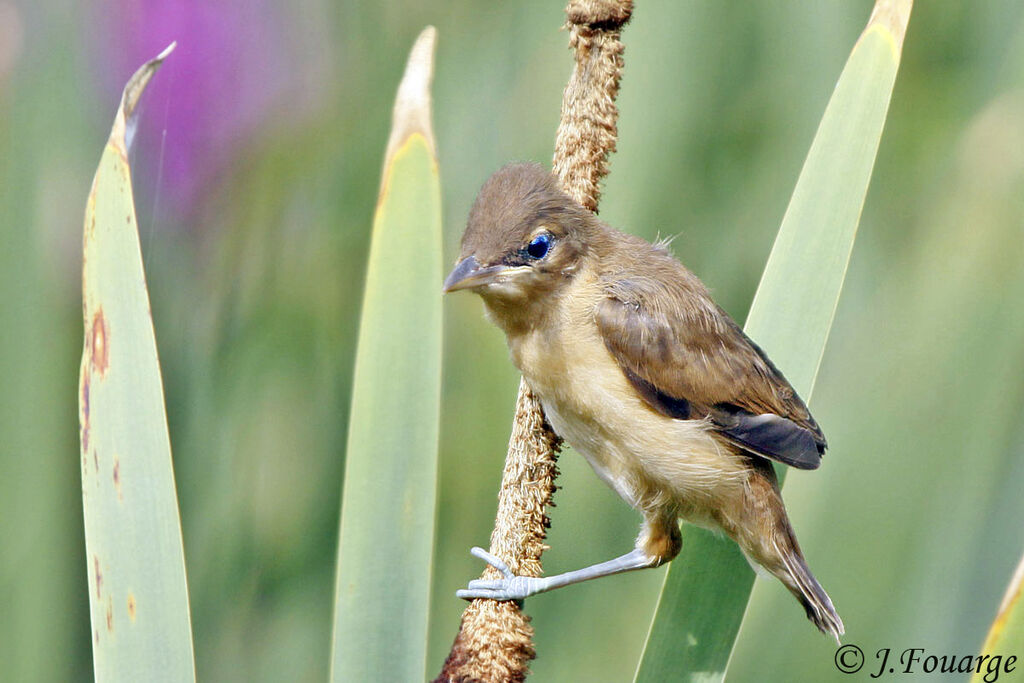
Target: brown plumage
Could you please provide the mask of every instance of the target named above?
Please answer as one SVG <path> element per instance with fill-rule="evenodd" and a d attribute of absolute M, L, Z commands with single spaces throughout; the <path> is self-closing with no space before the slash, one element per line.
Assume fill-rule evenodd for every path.
<path fill-rule="evenodd" d="M 702 282 L 661 247 L 610 228 L 561 192 L 554 177 L 537 164 L 510 164 L 497 172 L 484 184 L 471 211 L 459 262 L 445 283 L 445 290 L 472 289 L 482 296 L 489 317 L 506 333 L 512 358 L 538 396 L 555 431 L 584 456 L 602 479 L 645 516 L 635 551 L 615 560 L 555 577 L 531 579 L 509 575 L 501 581 L 474 581 L 460 596 L 515 599 L 586 579 L 660 564 L 674 558 L 680 549 L 679 518 L 724 532 L 737 542 L 750 561 L 778 577 L 803 604 L 811 620 L 824 632 L 839 636 L 844 628 L 829 599 L 808 569 L 789 523 L 769 458 L 808 470 L 818 466 L 827 441 L 802 400 L 765 355 L 713 301 Z M 501 562 L 476 549 L 474 553 L 499 567 Z"/>

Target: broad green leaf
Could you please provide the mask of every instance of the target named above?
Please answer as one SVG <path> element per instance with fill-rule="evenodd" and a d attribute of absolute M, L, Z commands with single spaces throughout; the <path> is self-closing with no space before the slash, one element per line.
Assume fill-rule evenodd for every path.
<path fill-rule="evenodd" d="M 133 112 L 146 85 L 174 46 L 141 67 L 127 83 L 87 201 L 84 228 L 83 305 L 85 336 L 79 393 L 80 409 L 82 487 L 95 677 L 97 681 L 154 680 L 194 681 L 194 664 L 183 548 L 158 357 L 140 249 L 127 151 Z"/>
<path fill-rule="evenodd" d="M 331 679 L 338 681 L 390 680 L 407 681 L 425 680 L 428 614 L 435 516 L 441 373 L 441 290 L 442 274 L 440 184 L 430 119 L 430 88 L 435 30 L 428 26 L 414 43 L 397 96 L 372 235 L 354 373 L 339 539 Z"/>
<path fill-rule="evenodd" d="M 997 677 L 1002 664 L 1004 672 L 1008 656 L 1019 654 L 1024 648 L 1024 591 L 1024 557 L 1022 557 L 1007 590 L 984 644 L 981 654 L 986 655 L 993 659 L 981 664 L 972 678 L 972 683 L 987 683 L 994 680 L 993 671 Z M 1000 657 L 997 664 L 995 657 Z"/>
<path fill-rule="evenodd" d="M 749 313 L 745 330 L 767 353 L 806 400 L 810 398 L 842 286 L 897 73 L 912 0 L 879 0 L 866 28 L 855 45 L 824 114 L 797 183 Z M 637 681 L 721 681 L 750 596 L 754 575 L 741 552 L 731 540 L 688 525 L 683 529 L 683 550 L 670 566 L 635 677 Z"/>

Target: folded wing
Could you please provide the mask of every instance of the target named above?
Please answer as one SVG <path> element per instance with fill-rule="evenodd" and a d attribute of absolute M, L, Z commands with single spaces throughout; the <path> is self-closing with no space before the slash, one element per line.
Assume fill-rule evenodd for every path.
<path fill-rule="evenodd" d="M 607 296 L 598 306 L 595 315 L 604 343 L 635 388 L 655 410 L 678 419 L 709 418 L 721 435 L 746 451 L 802 469 L 816 469 L 828 444 L 809 410 L 780 372 L 724 311 L 715 304 L 699 280 L 673 260 L 663 268 L 675 270 L 671 277 L 624 277 L 607 279 L 605 288 Z"/>

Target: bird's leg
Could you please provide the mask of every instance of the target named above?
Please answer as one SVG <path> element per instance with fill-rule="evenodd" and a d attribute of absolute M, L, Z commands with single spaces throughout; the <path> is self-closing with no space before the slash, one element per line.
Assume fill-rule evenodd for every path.
<path fill-rule="evenodd" d="M 457 597 L 465 599 L 488 598 L 501 601 L 514 600 L 522 600 L 529 596 L 580 582 L 633 570 L 648 568 L 659 565 L 659 558 L 649 556 L 644 550 L 637 548 L 630 552 L 614 559 L 577 570 L 547 577 L 530 577 L 514 575 L 503 561 L 479 547 L 473 547 L 471 553 L 497 569 L 504 575 L 502 579 L 493 580 L 481 579 L 470 581 L 467 588 L 457 591 Z"/>

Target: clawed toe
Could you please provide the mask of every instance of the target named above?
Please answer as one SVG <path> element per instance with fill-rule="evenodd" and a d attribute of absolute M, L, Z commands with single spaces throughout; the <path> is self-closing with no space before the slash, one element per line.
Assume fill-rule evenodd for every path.
<path fill-rule="evenodd" d="M 501 599 L 496 596 L 496 591 L 484 589 L 461 589 L 456 591 L 456 597 L 464 600 L 485 599 Z"/>
<path fill-rule="evenodd" d="M 491 588 L 477 587 L 471 587 L 459 590 L 455 593 L 458 598 L 469 600 L 478 599 L 492 599 L 500 601 L 521 600 L 530 594 L 528 590 L 524 590 L 525 586 L 516 586 L 509 582 L 502 580 L 494 583 L 500 584 Z"/>
<path fill-rule="evenodd" d="M 534 585 L 538 580 L 531 577 L 522 577 L 514 575 L 505 562 L 487 551 L 479 547 L 475 547 L 470 550 L 472 555 L 483 560 L 502 573 L 503 579 L 476 579 L 469 582 L 466 589 L 460 589 L 455 593 L 458 598 L 469 600 L 482 598 L 502 601 L 515 600 L 520 600 L 537 592 Z"/>
<path fill-rule="evenodd" d="M 483 560 L 501 572 L 506 578 L 510 578 L 514 576 L 504 561 L 480 547 L 472 547 L 470 553 L 476 557 Z"/>

